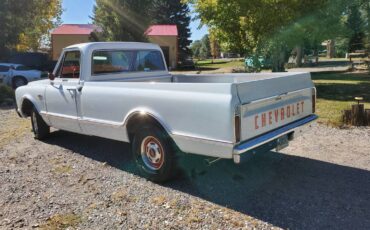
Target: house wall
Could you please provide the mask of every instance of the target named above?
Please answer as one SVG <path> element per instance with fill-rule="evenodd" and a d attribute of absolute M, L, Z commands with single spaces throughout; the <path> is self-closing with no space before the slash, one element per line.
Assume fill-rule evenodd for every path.
<path fill-rule="evenodd" d="M 158 44 L 159 46 L 164 47 L 169 47 L 169 67 L 172 67 L 170 68 L 174 69 L 177 67 L 178 57 L 178 40 L 177 36 L 148 36 L 149 41 L 152 43 Z"/>
<path fill-rule="evenodd" d="M 62 49 L 66 47 L 74 44 L 83 43 L 89 42 L 89 36 L 91 35 L 52 35 L 52 56 L 53 60 L 57 61 L 62 51 Z"/>

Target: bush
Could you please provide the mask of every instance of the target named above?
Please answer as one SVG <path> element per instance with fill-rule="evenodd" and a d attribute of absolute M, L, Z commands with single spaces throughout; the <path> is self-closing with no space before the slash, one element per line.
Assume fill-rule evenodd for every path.
<path fill-rule="evenodd" d="M 5 85 L 1 84 L 0 85 L 0 106 L 10 106 L 14 104 L 14 100 L 15 96 L 13 89 Z"/>

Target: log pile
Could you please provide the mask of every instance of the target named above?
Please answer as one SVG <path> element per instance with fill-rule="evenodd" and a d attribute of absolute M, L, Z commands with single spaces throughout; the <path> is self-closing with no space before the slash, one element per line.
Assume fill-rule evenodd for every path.
<path fill-rule="evenodd" d="M 359 104 L 361 103 L 353 105 L 352 106 L 351 110 L 344 110 L 343 113 L 342 119 L 344 124 L 346 124 L 356 126 L 370 126 L 370 109 L 365 109 L 364 104 Z"/>

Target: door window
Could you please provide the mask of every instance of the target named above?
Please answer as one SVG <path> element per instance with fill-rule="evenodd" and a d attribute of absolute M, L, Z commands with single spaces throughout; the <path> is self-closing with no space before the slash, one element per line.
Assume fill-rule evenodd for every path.
<path fill-rule="evenodd" d="M 63 62 L 59 71 L 59 72 L 58 76 L 61 78 L 80 78 L 80 52 L 78 51 L 66 51 L 64 57 Z"/>

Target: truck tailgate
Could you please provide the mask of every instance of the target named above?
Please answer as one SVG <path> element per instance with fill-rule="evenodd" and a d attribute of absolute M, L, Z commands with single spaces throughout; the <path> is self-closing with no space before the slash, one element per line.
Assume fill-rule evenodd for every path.
<path fill-rule="evenodd" d="M 241 120 L 240 129 L 241 132 L 240 137 L 241 141 L 245 141 L 283 126 L 308 116 L 313 113 L 313 104 L 312 97 L 314 88 L 309 74 L 302 74 L 300 75 L 292 75 L 262 79 L 257 81 L 252 81 L 238 84 L 237 88 L 239 98 L 242 104 L 240 111 Z"/>

